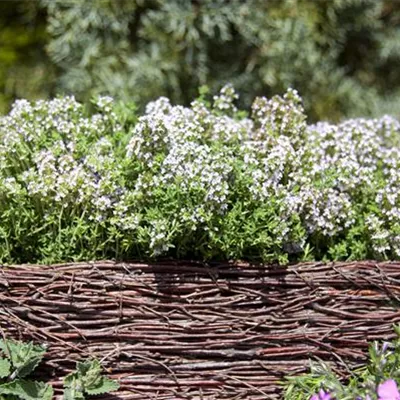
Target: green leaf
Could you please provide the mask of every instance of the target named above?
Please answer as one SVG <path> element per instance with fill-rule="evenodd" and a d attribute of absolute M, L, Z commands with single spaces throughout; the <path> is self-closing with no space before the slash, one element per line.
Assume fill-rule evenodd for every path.
<path fill-rule="evenodd" d="M 41 361 L 43 357 L 37 357 L 30 359 L 23 364 L 25 365 L 23 365 L 17 369 L 17 375 L 19 378 L 23 378 L 27 376 L 33 372 L 33 371 Z"/>
<path fill-rule="evenodd" d="M 12 366 L 16 371 L 16 377 L 23 378 L 30 374 L 37 366 L 41 361 L 46 350 L 45 348 L 39 345 L 34 345 L 32 342 L 26 343 L 10 340 L 0 340 L 0 348 L 11 362 Z"/>
<path fill-rule="evenodd" d="M 393 328 L 395 332 L 395 333 L 399 338 L 400 336 L 400 325 L 394 325 Z"/>
<path fill-rule="evenodd" d="M 98 385 L 98 383 L 101 378 L 101 367 L 100 363 L 96 360 L 89 360 L 87 361 L 78 363 L 76 371 L 66 376 L 64 380 L 64 384 L 69 387 L 71 387 L 76 384 L 78 384 L 82 387 L 84 391 L 88 388 Z"/>
<path fill-rule="evenodd" d="M 64 390 L 63 399 L 64 400 L 84 400 L 85 398 L 82 392 L 80 391 L 78 391 L 72 388 L 67 388 Z"/>
<path fill-rule="evenodd" d="M 77 363 L 77 370 L 71 373 L 64 378 L 64 385 L 69 389 L 66 395 L 69 396 L 73 395 L 77 398 L 78 393 L 85 393 L 93 395 L 106 393 L 112 391 L 118 390 L 119 386 L 118 382 L 101 376 L 101 363 L 97 360 L 88 360 L 88 361 Z"/>
<path fill-rule="evenodd" d="M 83 382 L 85 388 L 93 386 L 91 385 L 96 385 L 100 377 L 101 371 L 101 363 L 97 360 L 89 360 L 82 363 L 79 363 L 77 367 L 78 374 L 79 374 Z"/>
<path fill-rule="evenodd" d="M 24 400 L 52 400 L 53 396 L 53 389 L 51 386 L 41 382 L 30 381 L 17 379 L 11 382 L 1 385 L 0 386 L 0 394 L 17 396 Z"/>
<path fill-rule="evenodd" d="M 78 373 L 75 371 L 65 376 L 63 381 L 64 385 L 64 386 L 69 388 L 74 386 L 76 381 L 78 378 Z"/>
<path fill-rule="evenodd" d="M 9 376 L 11 372 L 11 364 L 8 360 L 4 359 L 0 359 L 0 379 L 3 378 L 5 378 Z"/>
<path fill-rule="evenodd" d="M 0 395 L 0 400 L 19 400 L 21 399 L 17 396 L 11 395 L 4 396 Z"/>
<path fill-rule="evenodd" d="M 118 382 L 105 377 L 101 377 L 100 381 L 98 382 L 97 386 L 93 386 L 89 388 L 86 388 L 86 393 L 90 395 L 98 395 L 118 390 L 120 386 Z"/>

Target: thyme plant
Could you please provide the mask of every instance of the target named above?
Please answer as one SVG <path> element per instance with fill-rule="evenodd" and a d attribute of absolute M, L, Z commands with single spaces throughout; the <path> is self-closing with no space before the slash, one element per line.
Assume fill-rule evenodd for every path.
<path fill-rule="evenodd" d="M 285 263 L 292 260 L 400 259 L 400 122 L 389 116 L 373 119 L 350 119 L 337 124 L 323 122 L 308 125 L 300 96 L 292 88 L 282 96 L 256 98 L 249 113 L 237 108 L 238 95 L 231 85 L 225 85 L 219 94 L 212 96 L 206 91 L 188 107 L 173 104 L 164 97 L 148 104 L 143 115 L 137 116 L 133 104 L 117 102 L 105 96 L 93 99 L 92 110 L 69 97 L 31 103 L 24 100 L 17 101 L 9 115 L 0 118 L 0 261 L 4 263 L 45 262 L 107 258 L 142 258 L 169 257 L 207 259 L 243 259 Z"/>

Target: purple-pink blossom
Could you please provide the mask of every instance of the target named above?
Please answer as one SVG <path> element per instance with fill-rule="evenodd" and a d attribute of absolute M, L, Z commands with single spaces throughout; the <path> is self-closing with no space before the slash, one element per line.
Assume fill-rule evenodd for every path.
<path fill-rule="evenodd" d="M 400 400 L 400 394 L 398 389 L 397 384 L 393 379 L 389 379 L 384 382 L 378 386 L 377 392 L 378 396 L 378 400 Z"/>
<path fill-rule="evenodd" d="M 400 400 L 400 392 L 398 388 L 397 383 L 393 379 L 389 379 L 379 385 L 377 389 L 378 400 Z M 331 394 L 321 389 L 318 393 L 313 395 L 309 400 L 335 400 L 331 396 Z M 371 400 L 371 397 L 367 394 L 365 400 Z M 359 396 L 354 400 L 362 400 Z"/>
<path fill-rule="evenodd" d="M 323 390 L 322 388 L 318 393 L 318 394 L 313 395 L 310 400 L 332 400 L 331 395 Z"/>

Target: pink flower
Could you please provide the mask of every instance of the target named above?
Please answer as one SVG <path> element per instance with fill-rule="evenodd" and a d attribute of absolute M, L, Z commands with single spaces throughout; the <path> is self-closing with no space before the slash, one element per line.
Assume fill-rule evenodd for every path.
<path fill-rule="evenodd" d="M 310 400 L 332 400 L 330 394 L 325 392 L 325 391 L 321 389 L 318 394 L 313 395 Z"/>
<path fill-rule="evenodd" d="M 400 394 L 396 383 L 393 379 L 389 379 L 384 382 L 378 386 L 377 393 L 379 397 L 378 400 L 400 400 Z"/>

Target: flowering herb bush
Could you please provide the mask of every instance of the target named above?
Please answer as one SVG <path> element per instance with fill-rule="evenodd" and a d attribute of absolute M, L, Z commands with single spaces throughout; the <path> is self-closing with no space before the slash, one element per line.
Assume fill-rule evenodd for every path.
<path fill-rule="evenodd" d="M 395 326 L 395 330 L 397 338 L 390 343 L 385 341 L 381 346 L 378 342 L 372 343 L 369 348 L 369 361 L 367 365 L 361 367 L 354 371 L 350 371 L 351 375 L 347 382 L 340 381 L 326 363 L 320 362 L 311 364 L 311 373 L 295 377 L 289 377 L 286 382 L 286 386 L 284 396 L 284 400 L 400 400 L 400 394 L 397 382 L 400 382 L 400 326 Z"/>
<path fill-rule="evenodd" d="M 48 262 L 100 258 L 137 258 L 166 256 L 207 259 L 245 259 L 286 262 L 290 260 L 388 258 L 400 258 L 400 122 L 390 117 L 348 120 L 336 125 L 327 123 L 307 124 L 300 97 L 294 89 L 272 99 L 256 98 L 248 115 L 234 106 L 238 94 L 228 85 L 212 98 L 205 92 L 188 107 L 170 105 L 169 99 L 161 98 L 149 104 L 144 115 L 137 117 L 131 105 L 118 104 L 108 97 L 97 98 L 91 112 L 70 97 L 32 103 L 22 100 L 17 101 L 8 116 L 0 117 L 0 261 L 9 263 L 30 262 Z"/>

